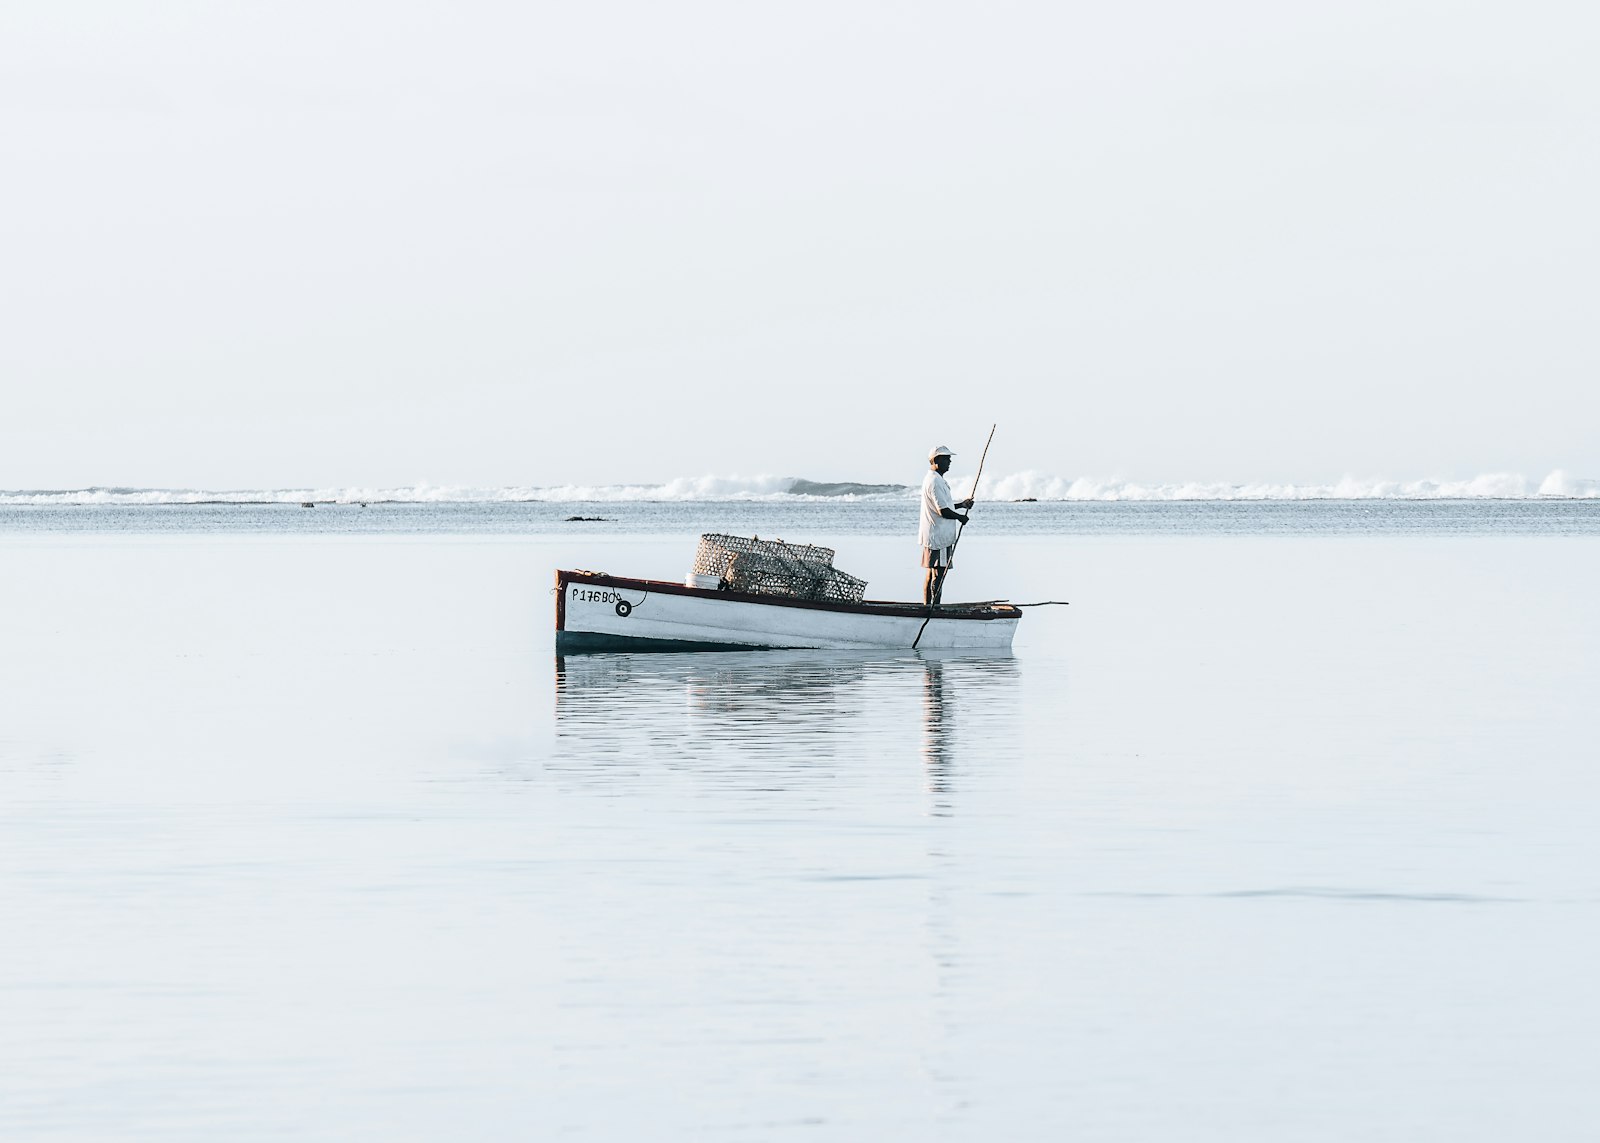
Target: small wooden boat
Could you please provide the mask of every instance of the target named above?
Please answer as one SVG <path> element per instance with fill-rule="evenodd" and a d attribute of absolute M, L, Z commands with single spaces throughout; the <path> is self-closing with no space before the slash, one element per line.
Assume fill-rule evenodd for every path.
<path fill-rule="evenodd" d="M 590 571 L 558 570 L 556 574 L 556 653 L 562 655 L 602 652 L 656 651 L 667 652 L 783 649 L 900 649 L 999 651 L 1009 650 L 1022 610 L 1006 603 L 949 604 L 931 608 L 919 603 L 788 598 L 665 581 L 628 578 Z"/>

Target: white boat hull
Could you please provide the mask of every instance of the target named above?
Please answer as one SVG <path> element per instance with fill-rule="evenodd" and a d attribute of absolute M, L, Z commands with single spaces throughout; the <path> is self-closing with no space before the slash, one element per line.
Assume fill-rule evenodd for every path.
<path fill-rule="evenodd" d="M 1005 651 L 1010 648 L 1022 611 L 1009 605 L 951 605 L 931 610 L 919 604 L 869 602 L 853 604 L 759 596 L 588 572 L 557 571 L 556 648 L 558 654 L 627 651 L 720 651 L 750 649 L 905 649 Z"/>

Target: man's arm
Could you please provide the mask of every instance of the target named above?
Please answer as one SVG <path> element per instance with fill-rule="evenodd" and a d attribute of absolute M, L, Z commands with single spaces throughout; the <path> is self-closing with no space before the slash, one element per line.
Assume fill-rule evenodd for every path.
<path fill-rule="evenodd" d="M 934 481 L 933 488 L 934 498 L 939 510 L 939 514 L 944 518 L 958 521 L 964 525 L 967 521 L 967 517 L 956 513 L 954 508 L 970 508 L 973 502 L 970 498 L 962 503 L 953 503 L 948 485 L 941 477 Z"/>

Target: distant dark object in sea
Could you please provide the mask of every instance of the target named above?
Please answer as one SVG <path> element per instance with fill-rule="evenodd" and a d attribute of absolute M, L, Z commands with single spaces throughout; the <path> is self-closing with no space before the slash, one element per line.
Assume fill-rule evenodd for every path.
<path fill-rule="evenodd" d="M 314 508 L 316 503 L 309 501 L 299 503 L 301 508 Z"/>
<path fill-rule="evenodd" d="M 906 491 L 906 486 L 895 484 L 870 484 L 855 482 L 821 482 L 804 479 L 795 479 L 785 491 L 793 495 L 829 496 L 868 495 L 901 492 Z"/>
<path fill-rule="evenodd" d="M 579 515 L 573 515 L 566 518 L 566 522 L 608 522 L 607 518 L 597 517 L 591 517 Z"/>
<path fill-rule="evenodd" d="M 1037 502 L 1037 498 L 1030 497 L 1028 498 L 1022 498 L 1012 501 L 1016 503 L 1033 503 Z"/>

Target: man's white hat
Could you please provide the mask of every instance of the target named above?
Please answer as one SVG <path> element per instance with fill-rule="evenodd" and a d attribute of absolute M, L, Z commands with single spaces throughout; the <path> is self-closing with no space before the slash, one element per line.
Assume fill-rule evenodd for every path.
<path fill-rule="evenodd" d="M 930 452 L 928 458 L 930 462 L 940 456 L 948 456 L 953 457 L 955 454 L 946 446 L 940 445 L 933 448 Z"/>

